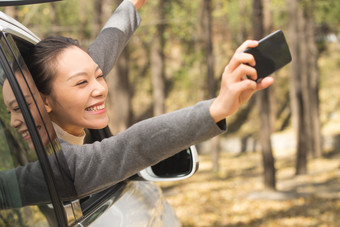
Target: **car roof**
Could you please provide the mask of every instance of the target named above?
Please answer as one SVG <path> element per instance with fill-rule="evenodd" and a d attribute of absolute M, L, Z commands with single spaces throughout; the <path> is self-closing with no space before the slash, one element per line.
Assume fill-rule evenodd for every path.
<path fill-rule="evenodd" d="M 62 0 L 0 0 L 0 6 L 7 6 L 24 5 L 33 4 L 49 2 L 60 1 Z"/>
<path fill-rule="evenodd" d="M 6 14 L 0 11 L 0 31 L 14 35 L 31 43 L 35 44 L 41 40 L 32 32 L 23 25 L 17 21 L 10 17 Z"/>

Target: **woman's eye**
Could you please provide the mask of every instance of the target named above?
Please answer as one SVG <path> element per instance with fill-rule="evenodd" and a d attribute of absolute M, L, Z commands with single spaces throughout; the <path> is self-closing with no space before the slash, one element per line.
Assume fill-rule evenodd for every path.
<path fill-rule="evenodd" d="M 19 107 L 16 107 L 12 109 L 16 112 L 20 112 L 21 111 Z"/>
<path fill-rule="evenodd" d="M 97 76 L 97 80 L 98 79 L 104 78 L 104 75 L 101 75 Z"/>
<path fill-rule="evenodd" d="M 86 82 L 88 81 L 84 80 L 79 82 L 75 85 L 82 85 L 88 83 Z"/>

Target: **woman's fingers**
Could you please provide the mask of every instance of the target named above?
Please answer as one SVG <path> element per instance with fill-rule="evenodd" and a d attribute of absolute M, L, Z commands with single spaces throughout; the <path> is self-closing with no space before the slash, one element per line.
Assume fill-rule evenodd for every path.
<path fill-rule="evenodd" d="M 247 64 L 253 66 L 255 66 L 256 63 L 254 58 L 253 55 L 246 53 L 242 52 L 248 48 L 253 48 L 257 46 L 258 45 L 258 41 L 251 40 L 247 40 L 238 48 L 229 63 L 228 68 L 225 69 L 228 70 L 229 73 L 233 72 L 240 64 Z"/>
<path fill-rule="evenodd" d="M 255 66 L 256 63 L 254 58 L 251 54 L 240 52 L 242 53 L 235 54 L 230 61 L 230 63 L 228 65 L 228 72 L 231 73 L 242 64 L 246 64 L 251 66 Z"/>
<path fill-rule="evenodd" d="M 257 84 L 257 89 L 255 90 L 261 90 L 266 88 L 273 84 L 274 80 L 272 77 L 269 76 L 264 78 Z"/>
<path fill-rule="evenodd" d="M 137 10 L 141 8 L 144 4 L 146 1 L 147 0 L 130 0 L 134 5 Z"/>
<path fill-rule="evenodd" d="M 250 79 L 255 81 L 257 78 L 257 73 L 256 69 L 248 65 L 244 64 L 240 64 L 239 67 L 236 68 L 233 73 L 234 77 L 235 80 L 237 81 L 246 79 Z"/>
<path fill-rule="evenodd" d="M 258 41 L 254 40 L 248 40 L 244 42 L 238 47 L 239 48 L 235 51 L 236 55 L 237 53 L 241 53 L 242 52 L 248 48 L 253 48 L 257 46 L 258 46 Z"/>
<path fill-rule="evenodd" d="M 227 77 L 227 80 L 230 80 L 234 82 L 240 81 L 245 79 L 246 78 L 253 80 L 256 80 L 257 78 L 257 72 L 255 68 L 250 66 L 251 65 L 240 63 L 242 64 L 238 64 L 237 67 L 232 70 L 231 69 L 232 65 L 230 63 L 226 68 L 224 73 L 224 77 Z"/>

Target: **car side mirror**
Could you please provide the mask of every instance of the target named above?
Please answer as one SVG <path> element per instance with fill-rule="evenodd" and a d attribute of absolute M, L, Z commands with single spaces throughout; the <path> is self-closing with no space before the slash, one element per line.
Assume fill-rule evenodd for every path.
<path fill-rule="evenodd" d="M 169 158 L 162 161 L 155 165 L 149 167 L 139 172 L 139 176 L 146 180 L 159 182 L 164 181 L 171 181 L 182 180 L 191 177 L 198 169 L 199 163 L 197 151 L 195 146 L 190 146 L 188 149 L 184 150 Z"/>

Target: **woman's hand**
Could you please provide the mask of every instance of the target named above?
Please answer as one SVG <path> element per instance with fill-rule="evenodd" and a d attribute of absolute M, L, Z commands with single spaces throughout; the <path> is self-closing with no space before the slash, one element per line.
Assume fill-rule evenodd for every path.
<path fill-rule="evenodd" d="M 271 85 L 274 81 L 272 77 L 268 77 L 264 78 L 261 82 L 257 83 L 253 80 L 257 80 L 257 73 L 255 69 L 250 66 L 255 66 L 256 63 L 253 55 L 242 52 L 248 48 L 253 48 L 258 45 L 258 41 L 248 40 L 243 43 L 236 51 L 229 63 L 226 67 L 222 76 L 221 86 L 219 94 L 213 102 L 210 107 L 210 113 L 215 122 L 219 122 L 219 121 L 236 112 L 241 105 L 248 101 L 254 92 L 264 89 Z"/>
<path fill-rule="evenodd" d="M 130 0 L 134 5 L 137 10 L 141 8 L 144 4 L 146 1 L 147 0 Z"/>

